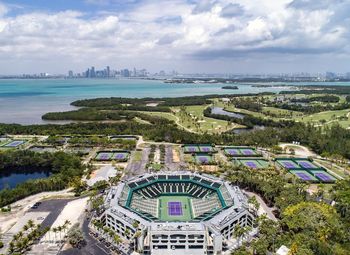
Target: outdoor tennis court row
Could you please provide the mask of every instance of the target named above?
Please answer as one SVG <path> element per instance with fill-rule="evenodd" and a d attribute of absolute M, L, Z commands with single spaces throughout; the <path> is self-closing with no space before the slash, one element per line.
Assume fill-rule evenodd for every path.
<path fill-rule="evenodd" d="M 17 148 L 22 145 L 26 143 L 26 141 L 24 140 L 5 140 L 1 142 L 0 143 L 0 147 L 3 148 Z"/>
<path fill-rule="evenodd" d="M 215 164 L 214 156 L 210 154 L 204 153 L 196 153 L 192 156 L 194 157 L 194 161 L 198 164 L 205 165 L 210 165 Z"/>
<path fill-rule="evenodd" d="M 240 166 L 245 166 L 254 169 L 263 169 L 268 167 L 269 166 L 269 162 L 267 160 L 259 158 L 243 158 L 245 159 L 239 158 L 233 158 L 233 160 L 234 164 Z"/>
<path fill-rule="evenodd" d="M 294 175 L 303 181 L 308 182 L 314 182 L 331 183 L 336 181 L 337 179 L 336 177 L 327 172 L 327 170 L 322 167 L 317 165 L 313 162 L 306 158 L 277 158 L 276 163 L 285 169 L 290 173 Z"/>
<path fill-rule="evenodd" d="M 225 147 L 223 148 L 224 154 L 228 157 L 257 157 L 262 156 L 261 154 L 257 152 L 255 148 L 249 147 L 243 147 L 236 146 L 232 147 Z"/>
<path fill-rule="evenodd" d="M 125 162 L 129 159 L 130 155 L 130 152 L 128 151 L 101 151 L 99 152 L 98 152 L 95 158 L 95 160 L 100 161 L 110 161 Z"/>
<path fill-rule="evenodd" d="M 215 153 L 216 151 L 213 145 L 207 144 L 185 144 L 187 145 L 183 145 L 183 149 L 184 153 L 189 153 L 187 154 L 194 153 Z"/>

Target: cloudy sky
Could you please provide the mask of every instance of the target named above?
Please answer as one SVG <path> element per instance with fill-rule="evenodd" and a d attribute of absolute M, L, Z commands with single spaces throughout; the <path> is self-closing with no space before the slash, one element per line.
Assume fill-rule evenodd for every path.
<path fill-rule="evenodd" d="M 260 73 L 298 72 L 302 71 L 315 72 L 333 71 L 338 72 L 350 72 L 350 0 L 344 0 L 117 0 L 0 0 L 0 74 L 28 73 L 37 72 L 66 73 L 67 70 L 82 71 L 87 67 L 93 65 L 99 68 L 109 65 L 114 68 L 133 67 L 140 68 L 144 67 L 154 72 L 161 70 L 176 70 L 181 72 Z"/>

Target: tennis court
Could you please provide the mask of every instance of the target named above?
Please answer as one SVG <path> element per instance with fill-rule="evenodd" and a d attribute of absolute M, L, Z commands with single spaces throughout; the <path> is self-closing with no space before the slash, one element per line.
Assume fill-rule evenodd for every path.
<path fill-rule="evenodd" d="M 322 182 L 335 182 L 336 180 L 336 178 L 327 172 L 322 170 L 312 170 L 311 172 L 316 178 Z"/>
<path fill-rule="evenodd" d="M 10 142 L 5 144 L 5 145 L 2 146 L 4 147 L 11 148 L 15 148 L 20 146 L 21 145 L 25 143 L 25 141 L 21 140 L 14 140 Z"/>
<path fill-rule="evenodd" d="M 247 156 L 251 156 L 256 155 L 256 151 L 252 149 L 241 149 L 240 152 L 241 150 L 241 154 Z"/>
<path fill-rule="evenodd" d="M 113 153 L 111 152 L 99 152 L 96 157 L 95 159 L 101 161 L 106 161 L 111 160 L 111 159 L 113 155 Z"/>
<path fill-rule="evenodd" d="M 287 169 L 301 169 L 301 167 L 292 160 L 286 159 L 281 160 L 277 159 L 276 161 L 283 167 Z"/>
<path fill-rule="evenodd" d="M 195 155 L 194 156 L 195 162 L 199 164 L 210 164 L 214 162 L 213 157 L 211 155 L 207 154 L 197 154 Z"/>
<path fill-rule="evenodd" d="M 112 160 L 121 161 L 127 161 L 129 157 L 130 153 L 126 152 L 115 152 L 112 157 Z"/>
<path fill-rule="evenodd" d="M 198 146 L 194 145 L 185 145 L 184 148 L 184 152 L 187 153 L 193 153 L 200 152 L 200 150 Z"/>
<path fill-rule="evenodd" d="M 209 145 L 199 145 L 198 148 L 199 146 L 199 151 L 202 152 L 209 153 L 214 152 L 214 150 L 213 146 Z"/>
<path fill-rule="evenodd" d="M 238 159 L 239 164 L 243 165 L 250 168 L 257 169 L 267 168 L 269 165 L 268 161 L 259 159 Z"/>
<path fill-rule="evenodd" d="M 319 167 L 315 165 L 311 162 L 307 160 L 296 160 L 295 162 L 303 168 L 308 169 L 315 169 L 319 168 Z"/>
<path fill-rule="evenodd" d="M 317 182 L 318 180 L 308 172 L 304 170 L 292 170 L 289 172 L 295 175 L 295 176 L 304 181 L 306 181 Z"/>
<path fill-rule="evenodd" d="M 242 157 L 257 156 L 261 156 L 254 148 L 248 147 L 225 147 L 224 150 L 225 155 L 231 157 Z"/>
<path fill-rule="evenodd" d="M 226 155 L 231 156 L 236 156 L 240 155 L 240 151 L 238 149 L 230 148 L 225 148 L 224 151 Z"/>
<path fill-rule="evenodd" d="M 190 198 L 187 196 L 163 196 L 159 197 L 159 212 L 160 220 L 167 221 L 187 221 L 191 220 L 191 209 Z"/>

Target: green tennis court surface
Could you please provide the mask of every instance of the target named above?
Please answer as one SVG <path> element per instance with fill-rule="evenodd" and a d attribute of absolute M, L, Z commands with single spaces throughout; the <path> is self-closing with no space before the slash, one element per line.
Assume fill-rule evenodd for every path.
<path fill-rule="evenodd" d="M 192 219 L 191 214 L 191 207 L 190 198 L 187 196 L 160 196 L 159 199 L 159 214 L 160 220 L 165 221 L 189 221 Z M 169 208 L 169 206 L 171 206 L 175 205 L 175 203 L 177 207 L 181 205 L 181 212 L 175 208 Z"/>
<path fill-rule="evenodd" d="M 256 169 L 267 168 L 269 165 L 268 161 L 259 159 L 240 159 L 238 160 L 239 164 L 244 165 L 244 166 Z"/>
<path fill-rule="evenodd" d="M 199 164 L 209 164 L 213 163 L 213 157 L 211 155 L 207 154 L 202 154 L 198 153 L 194 155 L 195 162 Z"/>

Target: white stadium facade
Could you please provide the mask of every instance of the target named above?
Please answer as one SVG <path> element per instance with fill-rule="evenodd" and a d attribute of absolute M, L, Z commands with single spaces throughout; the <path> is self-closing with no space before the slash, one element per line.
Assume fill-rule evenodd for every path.
<path fill-rule="evenodd" d="M 221 179 L 208 175 L 189 172 L 162 172 L 158 173 L 147 174 L 125 181 L 111 188 L 106 195 L 104 209 L 94 218 L 123 239 L 133 242 L 133 250 L 141 254 L 168 255 L 188 255 L 221 254 L 226 243 L 234 237 L 234 230 L 236 225 L 247 226 L 252 226 L 254 216 L 249 212 L 247 199 L 238 187 L 231 185 Z M 93 224 L 89 224 L 93 231 L 97 231 Z"/>

